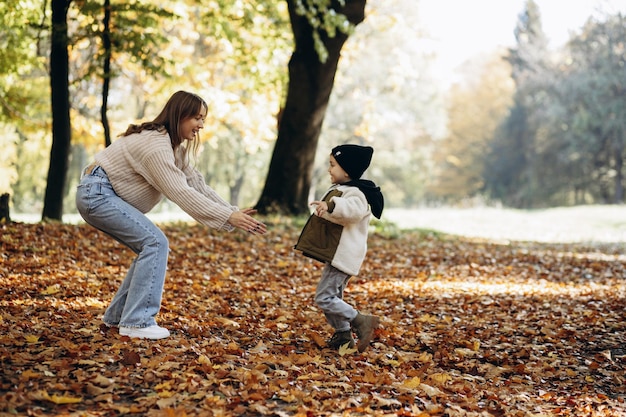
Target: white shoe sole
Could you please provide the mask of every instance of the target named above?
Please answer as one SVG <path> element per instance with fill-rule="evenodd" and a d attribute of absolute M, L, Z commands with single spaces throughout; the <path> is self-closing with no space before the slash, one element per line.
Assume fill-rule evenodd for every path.
<path fill-rule="evenodd" d="M 166 338 L 171 335 L 168 330 L 157 325 L 144 328 L 139 328 L 119 327 L 119 334 L 123 336 L 127 336 L 133 338 L 137 338 L 150 339 L 154 340 Z"/>

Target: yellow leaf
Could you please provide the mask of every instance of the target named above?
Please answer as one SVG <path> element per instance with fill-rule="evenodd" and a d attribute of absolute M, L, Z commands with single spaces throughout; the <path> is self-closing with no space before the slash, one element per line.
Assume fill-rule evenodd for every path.
<path fill-rule="evenodd" d="M 48 395 L 47 399 L 52 402 L 59 405 L 60 404 L 70 404 L 82 402 L 82 397 L 74 397 L 62 396 L 54 395 L 50 396 Z"/>
<path fill-rule="evenodd" d="M 31 335 L 26 335 L 25 338 L 27 342 L 32 344 L 34 343 L 38 343 L 39 341 L 39 336 Z"/>
<path fill-rule="evenodd" d="M 390 360 L 386 360 L 385 362 L 395 368 L 399 367 L 402 364 L 397 360 L 392 359 Z"/>
<path fill-rule="evenodd" d="M 338 350 L 339 355 L 342 356 L 355 353 L 356 351 L 357 353 L 357 349 L 349 347 L 349 342 L 344 343 L 346 344 L 341 345 L 339 349 Z"/>
<path fill-rule="evenodd" d="M 452 380 L 452 377 L 447 373 L 435 373 L 430 375 L 429 374 L 429 379 L 438 384 L 444 384 L 448 381 Z"/>
<path fill-rule="evenodd" d="M 161 398 L 167 399 L 169 398 L 173 398 L 176 393 L 176 392 L 169 390 L 163 390 L 165 391 L 160 391 L 156 394 Z"/>
<path fill-rule="evenodd" d="M 418 377 L 413 377 L 415 378 L 405 380 L 402 385 L 407 388 L 414 389 L 418 388 L 420 386 L 421 382 L 420 378 Z"/>
<path fill-rule="evenodd" d="M 429 314 L 425 314 L 418 318 L 419 322 L 424 322 L 432 324 L 438 322 L 439 320 L 437 317 Z"/>
<path fill-rule="evenodd" d="M 203 354 L 199 356 L 198 361 L 200 364 L 204 364 L 211 365 L 212 362 L 211 362 L 210 358 Z"/>
<path fill-rule="evenodd" d="M 172 387 L 172 382 L 168 380 L 156 385 L 155 388 L 155 390 L 170 390 Z"/>
<path fill-rule="evenodd" d="M 49 286 L 44 290 L 41 293 L 41 294 L 46 295 L 52 295 L 57 293 L 60 292 L 60 286 L 59 284 L 55 284 L 50 286 Z"/>

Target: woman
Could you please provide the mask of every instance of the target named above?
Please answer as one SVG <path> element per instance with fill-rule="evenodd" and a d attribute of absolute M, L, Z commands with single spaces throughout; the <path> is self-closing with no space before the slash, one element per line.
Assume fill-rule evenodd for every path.
<path fill-rule="evenodd" d="M 95 156 L 95 162 L 86 168 L 77 190 L 76 201 L 78 211 L 86 222 L 124 244 L 137 254 L 129 269 L 125 278 L 102 318 L 105 324 L 119 328 L 119 334 L 137 338 L 159 339 L 169 337 L 169 331 L 157 324 L 155 318 L 160 308 L 167 266 L 169 247 L 167 238 L 159 228 L 145 216 L 164 196 L 174 202 L 197 221 L 212 228 L 229 231 L 238 228 L 253 234 L 266 234 L 266 225 L 250 216 L 257 212 L 250 208 L 241 210 L 229 204 L 204 182 L 202 175 L 189 164 L 189 151 L 198 147 L 198 133 L 207 115 L 207 103 L 193 92 L 177 91 L 168 101 L 159 115 L 152 121 L 130 126 L 118 140 Z"/>

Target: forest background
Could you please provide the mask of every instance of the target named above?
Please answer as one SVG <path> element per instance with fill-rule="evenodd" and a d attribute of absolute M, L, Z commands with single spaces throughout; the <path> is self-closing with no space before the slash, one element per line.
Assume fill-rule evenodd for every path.
<path fill-rule="evenodd" d="M 375 146 L 377 154 L 368 176 L 384 188 L 388 207 L 476 204 L 528 208 L 623 202 L 623 167 L 626 114 L 625 15 L 608 11 L 595 15 L 563 45 L 551 49 L 541 23 L 541 11 L 533 0 L 527 1 L 514 30 L 516 46 L 477 57 L 463 64 L 463 77 L 447 89 L 435 81 L 435 51 L 428 47 L 429 34 L 420 30 L 420 3 L 413 0 L 367 1 L 366 19 L 355 27 L 341 55 L 330 102 L 324 117 L 311 178 L 310 196 L 318 195 L 329 186 L 326 171 L 328 149 L 339 143 L 354 142 Z M 86 1 L 67 2 L 69 58 L 68 84 L 71 107 L 71 152 L 64 190 L 63 213 L 75 213 L 73 193 L 83 166 L 128 124 L 154 116 L 173 92 L 180 89 L 195 91 L 211 104 L 203 135 L 204 142 L 196 163 L 210 184 L 234 204 L 248 207 L 258 201 L 272 155 L 288 83 L 288 62 L 293 49 L 287 2 L 214 2 L 204 6 L 192 1 L 145 2 L 111 6 L 110 26 L 114 48 L 106 73 L 103 58 L 102 4 Z M 33 1 L 8 1 L 0 5 L 2 29 L 0 60 L 0 193 L 10 193 L 15 212 L 41 212 L 47 183 L 54 116 L 50 105 L 50 13 L 46 4 Z M 331 3 L 308 1 L 327 9 Z M 110 82 L 106 96 L 102 92 L 105 79 Z M 160 209 L 171 209 L 166 201 Z"/>

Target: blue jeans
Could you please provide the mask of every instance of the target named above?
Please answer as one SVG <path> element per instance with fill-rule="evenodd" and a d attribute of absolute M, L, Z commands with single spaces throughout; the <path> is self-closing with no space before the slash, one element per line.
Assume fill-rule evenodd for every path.
<path fill-rule="evenodd" d="M 161 230 L 141 212 L 123 200 L 115 193 L 103 168 L 97 167 L 90 173 L 85 174 L 77 188 L 76 205 L 80 214 L 87 223 L 109 235 L 129 248 L 137 254 L 130 267 L 126 276 L 102 318 L 105 323 L 112 326 L 142 328 L 156 325 L 155 317 L 160 308 L 168 260 L 169 246 L 167 238 Z"/>
<path fill-rule="evenodd" d="M 321 278 L 316 289 L 315 302 L 318 306 L 323 311 L 328 322 L 338 332 L 350 330 L 350 323 L 357 315 L 359 312 L 343 300 L 343 293 L 351 276 L 339 270 L 327 263 L 323 269 Z"/>

